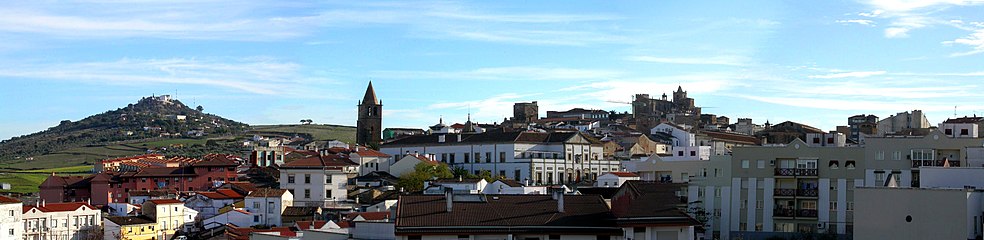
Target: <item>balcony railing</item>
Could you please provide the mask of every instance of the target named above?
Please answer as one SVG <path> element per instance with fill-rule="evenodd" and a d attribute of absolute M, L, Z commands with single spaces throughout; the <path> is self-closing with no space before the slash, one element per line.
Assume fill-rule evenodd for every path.
<path fill-rule="evenodd" d="M 818 195 L 818 189 L 797 189 L 797 193 L 796 194 L 797 196 L 810 197 L 817 197 Z"/>
<path fill-rule="evenodd" d="M 818 212 L 817 210 L 805 209 L 801 209 L 799 210 L 798 210 L 796 215 L 797 217 L 816 218 L 818 214 Z"/>
<path fill-rule="evenodd" d="M 777 176 L 816 176 L 819 174 L 818 173 L 817 169 L 808 169 L 786 168 L 776 168 L 774 171 L 774 175 Z"/>
<path fill-rule="evenodd" d="M 794 217 L 796 212 L 796 210 L 791 208 L 775 208 L 774 211 L 773 216 L 776 217 Z"/>
<path fill-rule="evenodd" d="M 794 176 L 796 171 L 794 170 L 796 169 L 786 168 L 776 168 L 775 171 L 775 176 Z"/>
<path fill-rule="evenodd" d="M 774 189 L 774 196 L 795 196 L 796 194 L 796 189 L 792 189 L 776 188 L 778 189 Z"/>
<path fill-rule="evenodd" d="M 796 169 L 796 175 L 799 176 L 818 176 L 818 173 L 817 169 Z"/>
<path fill-rule="evenodd" d="M 912 160 L 911 162 L 912 164 L 912 168 L 918 168 L 922 166 L 936 167 L 940 167 L 944 166 L 945 162 L 949 161 L 949 165 L 952 167 L 960 167 L 960 162 L 955 160 Z"/>

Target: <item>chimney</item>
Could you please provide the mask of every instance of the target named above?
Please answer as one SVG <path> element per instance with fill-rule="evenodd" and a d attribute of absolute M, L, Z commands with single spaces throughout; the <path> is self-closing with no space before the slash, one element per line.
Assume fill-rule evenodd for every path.
<path fill-rule="evenodd" d="M 452 212 L 453 206 L 453 189 L 451 188 L 445 188 L 446 207 L 446 211 L 448 212 Z"/>
<path fill-rule="evenodd" d="M 564 211 L 564 192 L 563 188 L 559 188 L 561 189 L 556 189 L 553 194 L 555 200 L 557 200 L 557 211 L 563 213 Z"/>
<path fill-rule="evenodd" d="M 419 156 L 418 153 L 418 151 L 414 151 L 413 155 L 415 156 Z"/>

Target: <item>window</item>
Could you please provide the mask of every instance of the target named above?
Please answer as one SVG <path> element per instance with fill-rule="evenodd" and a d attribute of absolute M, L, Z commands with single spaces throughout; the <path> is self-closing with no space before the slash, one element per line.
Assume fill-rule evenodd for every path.
<path fill-rule="evenodd" d="M 310 189 L 304 189 L 304 198 L 311 198 L 311 193 Z"/>
<path fill-rule="evenodd" d="M 491 152 L 487 152 L 486 151 L 485 156 L 486 163 L 491 163 L 492 159 L 492 157 Z"/>
<path fill-rule="evenodd" d="M 305 174 L 304 177 L 304 183 L 306 184 L 310 184 L 311 182 L 311 175 L 309 174 Z"/>
<path fill-rule="evenodd" d="M 720 198 L 721 196 L 721 189 L 719 188 L 715 188 L 714 191 L 714 196 Z"/>
<path fill-rule="evenodd" d="M 756 223 L 755 227 L 755 231 L 762 231 L 763 229 L 763 224 L 761 223 Z"/>
<path fill-rule="evenodd" d="M 740 185 L 741 183 L 741 188 L 746 189 L 750 186 L 749 185 L 748 179 L 742 179 Z"/>
<path fill-rule="evenodd" d="M 684 172 L 682 173 L 681 174 L 681 180 L 684 182 L 689 182 L 689 174 L 685 172 Z"/>
<path fill-rule="evenodd" d="M 481 154 L 479 153 L 474 153 L 474 159 L 475 163 L 480 163 L 481 161 Z"/>
<path fill-rule="evenodd" d="M 902 152 L 900 151 L 895 151 L 893 154 L 893 160 L 901 160 L 902 158 Z"/>
<path fill-rule="evenodd" d="M 15 211 L 14 210 L 10 210 L 9 212 L 10 216 L 15 216 Z"/>
<path fill-rule="evenodd" d="M 885 155 L 884 151 L 880 151 L 876 153 L 875 159 L 878 160 L 883 160 L 885 159 Z"/>
<path fill-rule="evenodd" d="M 254 224 L 255 222 L 259 222 L 259 216 L 254 216 L 253 219 Z"/>
<path fill-rule="evenodd" d="M 757 160 L 757 168 L 761 169 L 765 168 L 765 160 Z"/>
<path fill-rule="evenodd" d="M 295 183 L 295 176 L 293 174 L 289 174 L 288 176 L 287 174 L 287 182 L 290 183 Z"/>
<path fill-rule="evenodd" d="M 521 170 L 517 169 L 514 172 L 514 180 L 518 181 L 521 180 Z"/>
<path fill-rule="evenodd" d="M 742 160 L 741 163 L 742 164 L 742 168 L 746 168 L 745 169 L 749 168 L 749 160 Z"/>
<path fill-rule="evenodd" d="M 455 153 L 450 153 L 449 155 L 449 159 L 450 163 L 455 163 L 456 161 L 455 157 Z"/>
<path fill-rule="evenodd" d="M 682 151 L 678 151 L 677 157 L 678 156 L 683 156 L 684 154 L 684 152 Z"/>
<path fill-rule="evenodd" d="M 739 223 L 739 231 L 745 231 L 749 230 L 747 228 L 747 224 L 748 223 L 743 222 Z"/>
<path fill-rule="evenodd" d="M 255 209 L 259 209 L 261 208 L 260 203 L 261 202 L 254 202 L 253 204 L 253 208 Z"/>
<path fill-rule="evenodd" d="M 837 211 L 838 207 L 837 205 L 837 201 L 830 201 L 829 210 L 832 211 Z"/>
<path fill-rule="evenodd" d="M 763 200 L 757 200 L 755 204 L 756 209 L 763 209 L 763 205 L 764 206 Z"/>
<path fill-rule="evenodd" d="M 331 195 L 332 191 L 329 189 L 327 190 L 326 190 L 325 194 L 325 198 L 329 199 L 333 199 L 332 194 Z"/>
<path fill-rule="evenodd" d="M 274 202 L 270 201 L 267 206 L 268 206 L 268 213 L 276 213 L 275 207 L 276 207 Z"/>
<path fill-rule="evenodd" d="M 804 201 L 800 203 L 801 209 L 813 210 L 816 210 L 816 202 L 814 201 Z"/>
<path fill-rule="evenodd" d="M 846 161 L 845 166 L 848 169 L 855 169 L 855 165 L 856 165 L 855 161 L 851 160 L 847 160 L 849 161 Z"/>
<path fill-rule="evenodd" d="M 847 204 L 846 210 L 849 211 L 853 211 L 854 209 L 854 202 L 852 201 L 848 201 Z"/>
<path fill-rule="evenodd" d="M 820 143 L 820 139 L 817 137 L 815 137 L 812 139 L 814 144 L 818 144 Z"/>
<path fill-rule="evenodd" d="M 499 176 L 502 178 L 504 178 L 506 175 L 506 171 L 504 170 L 500 170 L 499 172 Z"/>
<path fill-rule="evenodd" d="M 946 129 L 945 130 L 945 134 L 948 135 L 952 135 L 953 129 L 948 129 L 950 128 Z"/>
<path fill-rule="evenodd" d="M 759 179 L 755 182 L 757 183 L 756 187 L 759 189 L 764 189 L 764 179 Z"/>
<path fill-rule="evenodd" d="M 690 156 L 696 156 L 696 151 L 690 151 Z"/>
<path fill-rule="evenodd" d="M 14 235 L 14 229 L 12 228 L 10 229 L 9 230 L 9 235 Z"/>
<path fill-rule="evenodd" d="M 885 173 L 882 171 L 875 171 L 874 174 L 875 186 L 884 186 L 885 180 Z"/>
<path fill-rule="evenodd" d="M 332 182 L 332 176 L 330 175 L 325 175 L 326 183 L 327 184 L 331 184 Z"/>
<path fill-rule="evenodd" d="M 499 162 L 506 162 L 506 156 L 505 152 L 500 152 L 499 155 Z M 504 174 L 503 175 L 504 177 Z"/>
<path fill-rule="evenodd" d="M 911 159 L 914 160 L 935 160 L 935 150 L 931 149 L 914 149 L 912 150 L 911 151 Z"/>
<path fill-rule="evenodd" d="M 968 129 L 961 129 L 960 131 L 960 135 L 963 136 L 969 135 L 969 133 Z"/>
<path fill-rule="evenodd" d="M 464 154 L 464 163 L 469 163 L 470 161 L 470 155 L 468 154 Z"/>
<path fill-rule="evenodd" d="M 831 169 L 838 169 L 839 167 L 839 162 L 836 160 L 830 160 L 828 166 Z"/>
<path fill-rule="evenodd" d="M 746 209 L 747 207 L 747 202 L 748 204 L 747 200 L 742 200 L 740 207 L 740 209 Z"/>

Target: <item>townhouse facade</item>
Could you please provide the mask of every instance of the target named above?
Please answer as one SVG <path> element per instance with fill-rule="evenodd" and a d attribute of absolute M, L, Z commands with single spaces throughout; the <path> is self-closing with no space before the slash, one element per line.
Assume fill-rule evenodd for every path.
<path fill-rule="evenodd" d="M 250 193 L 245 199 L 245 204 L 244 208 L 253 216 L 254 225 L 277 226 L 282 224 L 282 212 L 288 207 L 293 205 L 293 201 L 294 195 L 285 189 L 271 189 L 263 188 Z"/>
<path fill-rule="evenodd" d="M 299 206 L 317 206 L 322 207 L 335 206 L 347 200 L 347 184 L 349 174 L 357 174 L 359 165 L 342 156 L 336 155 L 322 155 L 288 162 L 280 167 L 280 188 L 293 191 L 293 203 Z"/>
<path fill-rule="evenodd" d="M 434 155 L 436 159 L 453 167 L 459 167 L 472 172 L 490 171 L 493 176 L 499 176 L 521 181 L 529 180 L 536 184 L 572 183 L 583 180 L 592 180 L 600 174 L 620 170 L 620 161 L 604 158 L 602 142 L 578 132 L 493 132 L 472 134 L 440 134 L 408 137 L 382 145 L 380 151 L 399 159 L 406 155 L 415 154 Z"/>
<path fill-rule="evenodd" d="M 22 238 L 24 231 L 23 219 L 22 215 L 23 213 L 23 203 L 19 200 L 4 196 L 0 196 L 0 222 L 0 239 L 18 240 Z"/>
<path fill-rule="evenodd" d="M 102 214 L 98 208 L 83 202 L 63 203 L 55 203 L 45 204 L 43 202 L 37 206 L 26 206 L 22 208 L 23 228 L 24 232 L 23 239 L 28 240 L 72 240 L 85 239 L 102 234 L 101 226 Z"/>

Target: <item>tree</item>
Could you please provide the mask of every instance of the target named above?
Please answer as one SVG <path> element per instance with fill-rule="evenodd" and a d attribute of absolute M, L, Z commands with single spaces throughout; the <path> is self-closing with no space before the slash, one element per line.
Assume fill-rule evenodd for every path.
<path fill-rule="evenodd" d="M 197 111 L 202 112 L 203 112 L 204 108 L 202 107 L 204 106 L 198 105 L 196 108 Z"/>
<path fill-rule="evenodd" d="M 423 190 L 423 183 L 428 180 L 452 178 L 454 176 L 449 167 L 445 164 L 433 165 L 425 163 L 418 163 L 415 167 L 415 171 L 401 175 L 397 185 L 405 191 L 414 192 Z"/>

